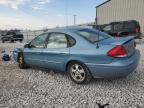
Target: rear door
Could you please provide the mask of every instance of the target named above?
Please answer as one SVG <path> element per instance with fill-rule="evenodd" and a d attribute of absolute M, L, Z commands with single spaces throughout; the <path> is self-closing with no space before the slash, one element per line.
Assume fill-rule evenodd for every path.
<path fill-rule="evenodd" d="M 44 50 L 44 52 L 43 53 L 45 61 L 45 67 L 52 69 L 61 70 L 65 69 L 64 68 L 64 66 L 69 57 L 69 53 L 68 40 L 66 35 L 62 33 L 50 33 L 48 37 L 48 41 L 46 47 L 48 49 Z"/>
<path fill-rule="evenodd" d="M 25 48 L 24 51 L 24 57 L 26 64 L 33 65 L 41 67 L 45 66 L 44 65 L 44 57 L 42 53 L 45 49 L 46 47 L 45 48 L 46 42 L 46 41 L 48 34 L 43 34 L 37 37 L 33 40 L 32 40 L 30 44 L 30 48 Z"/>

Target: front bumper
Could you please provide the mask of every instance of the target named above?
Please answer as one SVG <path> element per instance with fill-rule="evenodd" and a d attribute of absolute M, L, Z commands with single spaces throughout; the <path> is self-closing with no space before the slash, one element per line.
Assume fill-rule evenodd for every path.
<path fill-rule="evenodd" d="M 14 49 L 13 53 L 13 57 L 16 62 L 18 62 L 18 57 L 20 52 L 21 54 L 22 50 L 23 49 L 17 48 L 15 49 Z"/>
<path fill-rule="evenodd" d="M 86 64 L 91 72 L 92 76 L 95 78 L 118 78 L 125 77 L 134 71 L 135 71 L 139 63 L 140 57 L 140 51 L 136 50 L 135 54 L 132 56 L 128 58 L 123 58 L 115 59 L 112 63 L 108 64 L 89 64 L 91 63 Z"/>

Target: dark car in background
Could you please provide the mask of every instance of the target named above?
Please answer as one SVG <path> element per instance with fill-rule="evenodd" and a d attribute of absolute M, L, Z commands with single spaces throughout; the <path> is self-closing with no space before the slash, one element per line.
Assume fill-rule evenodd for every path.
<path fill-rule="evenodd" d="M 8 31 L 4 33 L 1 35 L 1 40 L 3 44 L 5 41 L 9 41 L 13 43 L 14 41 L 18 41 L 22 42 L 24 37 L 23 36 L 22 32 L 21 34 L 19 30 L 11 30 L 9 31 Z"/>
<path fill-rule="evenodd" d="M 141 31 L 139 22 L 135 20 L 129 20 L 131 21 L 126 21 L 114 22 L 108 23 L 110 24 L 98 25 L 97 24 L 96 29 L 100 29 L 99 30 L 104 32 L 112 36 L 119 37 L 133 36 L 137 39 L 141 39 Z"/>

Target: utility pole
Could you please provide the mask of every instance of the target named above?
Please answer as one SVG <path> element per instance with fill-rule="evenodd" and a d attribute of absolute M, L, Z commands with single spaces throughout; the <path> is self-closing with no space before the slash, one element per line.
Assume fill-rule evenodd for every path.
<path fill-rule="evenodd" d="M 66 26 L 67 28 L 69 24 L 68 23 L 68 0 L 64 0 L 66 1 L 65 5 L 65 9 L 66 19 Z"/>
<path fill-rule="evenodd" d="M 73 15 L 74 17 L 74 26 L 76 23 L 76 16 L 78 15 Z"/>

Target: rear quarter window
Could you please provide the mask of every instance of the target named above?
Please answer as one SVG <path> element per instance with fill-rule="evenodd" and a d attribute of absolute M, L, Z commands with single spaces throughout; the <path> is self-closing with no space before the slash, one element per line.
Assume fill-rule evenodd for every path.
<path fill-rule="evenodd" d="M 66 35 L 68 40 L 68 46 L 71 47 L 75 45 L 76 43 L 76 41 L 72 36 Z"/>

